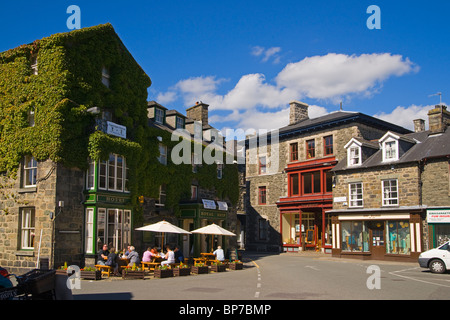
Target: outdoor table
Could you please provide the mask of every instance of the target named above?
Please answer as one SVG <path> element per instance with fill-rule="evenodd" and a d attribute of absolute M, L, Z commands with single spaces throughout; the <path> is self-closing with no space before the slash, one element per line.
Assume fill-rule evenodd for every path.
<path fill-rule="evenodd" d="M 148 267 L 149 271 L 151 271 L 155 269 L 155 267 L 161 265 L 161 263 L 159 262 L 141 262 L 142 266 L 143 271 L 144 270 Z"/>

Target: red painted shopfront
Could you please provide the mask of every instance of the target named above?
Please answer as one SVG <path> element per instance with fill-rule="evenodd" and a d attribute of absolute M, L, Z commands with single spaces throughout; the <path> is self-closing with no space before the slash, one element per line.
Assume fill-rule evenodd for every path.
<path fill-rule="evenodd" d="M 333 199 L 332 195 L 333 181 L 333 176 L 330 170 L 334 167 L 337 162 L 334 156 L 324 158 L 289 164 L 285 170 L 288 176 L 288 196 L 279 199 L 277 203 L 280 213 L 280 230 L 282 247 L 284 252 L 304 250 L 322 250 L 327 253 L 331 253 L 332 244 L 331 219 L 325 212 L 332 209 Z"/>

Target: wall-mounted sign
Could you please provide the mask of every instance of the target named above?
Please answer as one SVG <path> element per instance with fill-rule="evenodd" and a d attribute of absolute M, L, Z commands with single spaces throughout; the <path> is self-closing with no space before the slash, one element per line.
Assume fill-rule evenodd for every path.
<path fill-rule="evenodd" d="M 450 209 L 428 209 L 427 212 L 427 222 L 430 223 L 450 223 Z"/>
<path fill-rule="evenodd" d="M 113 135 L 119 137 L 126 139 L 126 127 L 109 121 L 107 121 L 107 134 Z"/>
<path fill-rule="evenodd" d="M 218 205 L 218 209 L 221 210 L 226 211 L 228 210 L 228 206 L 226 202 L 217 201 Z"/>
<path fill-rule="evenodd" d="M 202 199 L 203 205 L 205 209 L 216 209 L 216 205 L 214 201 L 212 200 Z"/>

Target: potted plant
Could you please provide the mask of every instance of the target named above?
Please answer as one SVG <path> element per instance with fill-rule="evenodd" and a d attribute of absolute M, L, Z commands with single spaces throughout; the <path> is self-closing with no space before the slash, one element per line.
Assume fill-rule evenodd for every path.
<path fill-rule="evenodd" d="M 102 276 L 101 274 L 101 270 L 96 270 L 96 268 L 94 267 L 85 267 L 80 270 L 80 276 L 82 279 L 91 280 L 101 280 Z"/>
<path fill-rule="evenodd" d="M 122 279 L 144 279 L 145 275 L 145 271 L 133 264 L 133 266 L 132 267 L 128 266 L 123 269 L 122 272 Z"/>
<path fill-rule="evenodd" d="M 220 262 L 213 262 L 211 265 L 211 271 L 218 272 L 222 272 L 226 271 L 226 265 L 223 263 L 219 261 Z"/>
<path fill-rule="evenodd" d="M 162 278 L 173 277 L 173 269 L 169 268 L 171 267 L 166 265 L 160 265 L 162 266 L 157 266 L 154 271 L 154 276 L 157 278 Z"/>
<path fill-rule="evenodd" d="M 243 268 L 243 263 L 239 260 L 234 260 L 229 263 L 228 268 L 232 270 L 242 270 Z"/>
<path fill-rule="evenodd" d="M 205 274 L 209 273 L 209 267 L 204 263 L 195 263 L 191 268 L 192 273 L 197 274 Z"/>
<path fill-rule="evenodd" d="M 191 269 L 189 266 L 183 263 L 180 263 L 180 265 L 174 268 L 173 271 L 173 276 L 185 276 L 190 275 Z"/>

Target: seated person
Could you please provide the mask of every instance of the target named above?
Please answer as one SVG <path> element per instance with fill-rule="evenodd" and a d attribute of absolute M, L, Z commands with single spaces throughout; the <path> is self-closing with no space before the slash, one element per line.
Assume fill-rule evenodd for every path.
<path fill-rule="evenodd" d="M 223 262 L 225 260 L 223 248 L 222 250 L 221 246 L 218 246 L 216 250 L 212 253 L 216 256 L 216 259 Z"/>
<path fill-rule="evenodd" d="M 100 265 L 105 265 L 105 262 L 110 252 L 109 252 L 107 244 L 104 244 L 102 250 L 99 251 L 98 254 L 97 264 Z"/>
<path fill-rule="evenodd" d="M 161 265 L 166 265 L 174 263 L 176 263 L 175 258 L 175 256 L 174 251 L 172 251 L 170 246 L 168 245 L 167 244 L 166 249 L 167 251 L 165 257 L 168 259 L 162 262 L 161 261 Z"/>
<path fill-rule="evenodd" d="M 174 250 L 175 256 L 175 260 L 178 264 L 178 262 L 184 263 L 184 258 L 183 254 L 178 245 L 176 245 Z"/>
<path fill-rule="evenodd" d="M 145 251 L 143 255 L 142 262 L 151 262 L 152 260 L 152 251 L 151 253 L 152 248 L 148 247 L 146 251 Z"/>
<path fill-rule="evenodd" d="M 127 256 L 127 259 L 129 259 L 129 263 L 128 266 L 133 266 L 133 264 L 139 265 L 140 263 L 139 254 L 135 251 L 135 247 L 134 246 L 130 246 L 130 251 Z"/>
<path fill-rule="evenodd" d="M 115 248 L 112 248 L 109 250 L 110 252 L 105 263 L 105 265 L 113 267 L 114 271 L 114 275 L 118 276 L 119 275 L 118 271 L 119 267 L 119 265 L 117 261 L 118 256 L 115 252 Z"/>

